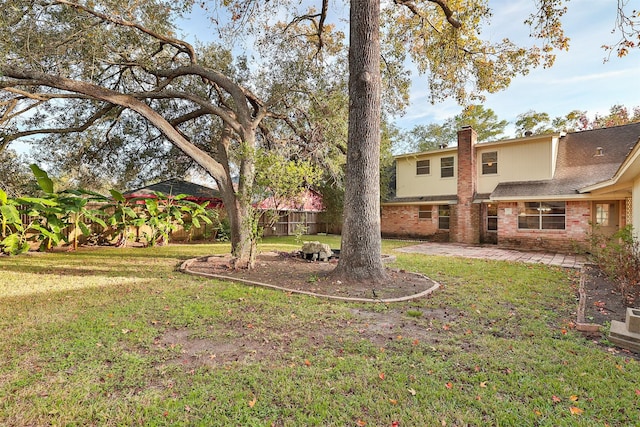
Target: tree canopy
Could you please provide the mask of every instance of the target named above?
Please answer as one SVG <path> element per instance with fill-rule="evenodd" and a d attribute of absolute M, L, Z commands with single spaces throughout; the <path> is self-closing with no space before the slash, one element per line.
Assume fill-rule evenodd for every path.
<path fill-rule="evenodd" d="M 402 144 L 406 144 L 406 151 L 426 151 L 435 149 L 445 146 L 453 146 L 457 144 L 457 132 L 464 126 L 471 126 L 477 133 L 479 142 L 490 141 L 498 139 L 503 135 L 508 122 L 505 120 L 499 120 L 495 112 L 491 108 L 486 108 L 482 105 L 472 105 L 463 109 L 461 113 L 446 120 L 443 124 L 439 125 L 434 123 L 426 125 L 418 125 L 403 134 L 403 140 Z"/>

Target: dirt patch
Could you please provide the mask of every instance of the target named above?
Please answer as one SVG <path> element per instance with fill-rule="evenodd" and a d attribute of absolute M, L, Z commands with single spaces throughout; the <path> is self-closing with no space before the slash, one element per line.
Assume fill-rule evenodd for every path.
<path fill-rule="evenodd" d="M 386 306 L 384 310 L 380 311 L 359 308 L 350 310 L 351 317 L 341 320 L 339 325 L 328 326 L 322 322 L 312 322 L 301 327 L 289 330 L 279 330 L 276 337 L 269 340 L 263 335 L 249 333 L 242 324 L 232 323 L 225 325 L 224 336 L 205 338 L 193 335 L 189 328 L 169 329 L 156 338 L 153 345 L 158 349 L 176 349 L 180 352 L 177 357 L 163 362 L 169 364 L 179 364 L 188 370 L 204 366 L 216 367 L 264 361 L 279 364 L 304 363 L 304 361 L 292 359 L 291 351 L 292 343 L 303 339 L 308 341 L 308 348 L 312 350 L 319 347 L 334 348 L 337 356 L 344 353 L 345 337 L 350 342 L 366 341 L 378 348 L 387 348 L 402 340 L 416 342 L 437 344 L 441 338 L 442 328 L 433 324 L 453 321 L 461 314 L 457 311 L 449 308 L 424 309 L 413 309 L 410 316 L 406 308 Z"/>
<path fill-rule="evenodd" d="M 190 369 L 201 366 L 219 366 L 234 363 L 250 363 L 258 361 L 282 361 L 290 356 L 291 342 L 308 339 L 310 348 L 322 345 L 336 346 L 336 355 L 342 352 L 342 338 L 348 336 L 357 341 L 363 340 L 368 341 L 377 347 L 382 347 L 402 339 L 418 340 L 422 342 L 438 342 L 430 326 L 432 321 L 444 321 L 458 316 L 452 309 L 412 310 L 411 315 L 407 314 L 407 308 L 385 305 L 383 310 L 373 304 L 370 310 L 365 308 L 351 310 L 352 317 L 336 325 L 327 326 L 322 322 L 313 322 L 295 330 L 279 331 L 277 342 L 267 340 L 264 336 L 256 335 L 246 331 L 243 325 L 231 323 L 226 325 L 224 337 L 206 338 L 191 336 L 188 329 L 168 330 L 156 339 L 155 344 L 158 348 L 178 348 L 181 355 L 168 363 L 178 363 Z M 255 268 L 251 270 L 235 270 L 230 266 L 231 256 L 209 256 L 190 261 L 188 268 L 190 272 L 220 276 L 230 280 L 234 279 L 280 287 L 284 290 L 308 292 L 323 296 L 375 300 L 402 298 L 419 294 L 433 288 L 436 283 L 424 276 L 400 270 L 387 269 L 387 279 L 384 285 L 375 288 L 365 283 L 343 283 L 332 279 L 329 275 L 336 265 L 336 261 L 322 262 L 305 260 L 294 253 L 270 252 L 258 255 Z M 288 361 L 286 363 L 298 363 L 302 361 Z"/>
<path fill-rule="evenodd" d="M 615 286 L 600 269 L 592 265 L 588 265 L 583 268 L 583 287 L 585 296 L 584 313 L 585 322 L 601 325 L 604 325 L 613 320 L 625 322 L 626 311 L 626 307 L 622 294 L 617 290 Z"/>
<path fill-rule="evenodd" d="M 421 275 L 401 270 L 387 269 L 387 278 L 382 286 L 373 286 L 369 283 L 346 283 L 333 279 L 330 274 L 336 266 L 337 260 L 333 259 L 328 262 L 311 261 L 301 258 L 297 253 L 269 252 L 258 256 L 255 268 L 250 270 L 235 270 L 230 266 L 231 256 L 215 256 L 203 257 L 190 262 L 188 269 L 191 272 L 215 275 L 230 279 L 238 279 L 255 283 L 261 283 L 286 289 L 292 291 L 306 292 L 329 297 L 348 298 L 358 298 L 376 300 L 387 300 L 408 297 L 422 293 L 434 287 L 435 282 Z"/>
<path fill-rule="evenodd" d="M 172 361 L 187 367 L 214 366 L 237 362 L 254 362 L 268 359 L 278 353 L 286 351 L 287 347 L 272 344 L 266 340 L 260 341 L 240 336 L 231 338 L 215 339 L 192 337 L 189 329 L 180 329 L 176 330 L 168 330 L 153 343 L 159 348 L 179 348 L 181 355 Z M 242 333 L 240 329 L 236 332 Z"/>

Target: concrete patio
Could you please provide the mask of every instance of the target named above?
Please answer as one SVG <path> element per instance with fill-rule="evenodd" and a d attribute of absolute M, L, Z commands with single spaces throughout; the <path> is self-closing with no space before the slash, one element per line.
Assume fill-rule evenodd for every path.
<path fill-rule="evenodd" d="M 478 246 L 450 243 L 444 243 L 426 242 L 415 245 L 396 249 L 399 252 L 446 256 L 454 256 L 470 258 L 499 260 L 541 264 L 570 268 L 581 269 L 587 259 L 582 255 L 552 253 L 546 252 L 509 250 L 487 245 Z"/>

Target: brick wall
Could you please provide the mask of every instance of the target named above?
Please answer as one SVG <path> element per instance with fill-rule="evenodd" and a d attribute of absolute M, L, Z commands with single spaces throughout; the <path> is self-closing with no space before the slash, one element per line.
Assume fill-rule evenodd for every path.
<path fill-rule="evenodd" d="M 518 230 L 518 208 L 517 203 L 500 203 L 498 210 L 498 245 L 502 247 L 527 250 L 544 250 L 570 253 L 575 252 L 576 248 L 585 248 L 588 235 L 591 229 L 591 202 L 585 201 L 566 202 L 566 211 L 565 230 Z"/>
<path fill-rule="evenodd" d="M 476 193 L 477 184 L 476 169 L 476 156 L 475 145 L 477 138 L 476 132 L 470 127 L 464 127 L 458 132 L 457 181 L 457 189 L 458 203 L 454 212 L 452 210 L 452 226 L 451 235 L 452 241 L 471 244 L 477 244 L 480 240 L 480 205 L 472 203 Z"/>
<path fill-rule="evenodd" d="M 441 241 L 448 241 L 448 231 L 438 229 L 438 215 L 437 206 L 432 207 L 432 219 L 420 219 L 418 216 L 419 206 L 415 205 L 405 205 L 403 206 L 383 206 L 381 212 L 381 234 L 386 237 L 396 237 L 419 238 Z"/>

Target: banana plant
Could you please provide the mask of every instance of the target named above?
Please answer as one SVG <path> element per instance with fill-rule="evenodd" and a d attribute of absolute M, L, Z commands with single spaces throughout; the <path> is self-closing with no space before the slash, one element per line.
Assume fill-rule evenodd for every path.
<path fill-rule="evenodd" d="M 12 255 L 17 255 L 28 251 L 30 247 L 26 239 L 25 228 L 22 223 L 21 215 L 18 209 L 18 203 L 13 199 L 9 198 L 7 194 L 4 190 L 0 189 L 0 249 L 5 253 Z"/>
<path fill-rule="evenodd" d="M 58 201 L 65 212 L 65 221 L 69 229 L 69 233 L 72 237 L 72 245 L 74 250 L 77 250 L 78 244 L 78 238 L 80 234 L 86 236 L 91 234 L 91 230 L 85 222 L 89 221 L 94 224 L 100 225 L 103 229 L 107 229 L 107 224 L 101 217 L 103 212 L 97 209 L 88 209 L 87 204 L 92 201 L 96 202 L 108 200 L 107 198 L 97 193 L 85 190 L 68 190 L 59 194 Z"/>
<path fill-rule="evenodd" d="M 144 212 L 145 224 L 151 230 L 145 235 L 148 246 L 154 246 L 168 243 L 171 232 L 177 230 L 178 226 L 184 223 L 183 218 L 183 212 L 180 208 L 180 202 L 188 195 L 182 194 L 174 196 L 168 196 L 160 192 L 154 192 L 155 198 L 149 198 L 145 199 L 145 208 Z"/>
<path fill-rule="evenodd" d="M 9 198 L 7 194 L 4 190 L 0 189 L 0 237 L 5 238 L 7 235 L 8 231 L 11 231 L 9 227 L 21 226 L 22 224 L 19 213 L 17 208 L 17 204 L 14 200 Z"/>
<path fill-rule="evenodd" d="M 181 201 L 181 206 L 180 208 L 183 212 L 183 227 L 189 236 L 189 241 L 191 238 L 193 229 L 201 228 L 201 221 L 209 225 L 213 224 L 214 222 L 219 223 L 218 211 L 214 209 L 208 209 L 209 202 L 206 202 L 199 204 L 185 199 Z"/>
<path fill-rule="evenodd" d="M 40 219 L 32 224 L 30 228 L 38 232 L 35 238 L 41 241 L 40 250 L 50 250 L 53 246 L 57 246 L 63 241 L 67 242 L 67 237 L 64 232 L 66 225 L 64 220 L 66 213 L 65 209 L 59 202 L 60 196 L 54 192 L 53 182 L 49 177 L 46 171 L 42 170 L 35 164 L 31 164 L 30 167 L 41 190 L 45 193 L 44 197 L 36 198 L 32 197 L 18 198 L 22 203 L 30 206 L 27 212 L 27 216 Z"/>
<path fill-rule="evenodd" d="M 132 206 L 132 201 L 134 204 L 137 200 L 127 200 L 124 195 L 116 190 L 109 190 L 112 197 L 112 202 L 101 209 L 109 215 L 107 219 L 106 223 L 112 230 L 112 237 L 116 238 L 115 247 L 125 247 L 127 240 L 127 232 L 130 226 L 136 226 L 141 224 L 141 219 Z"/>

